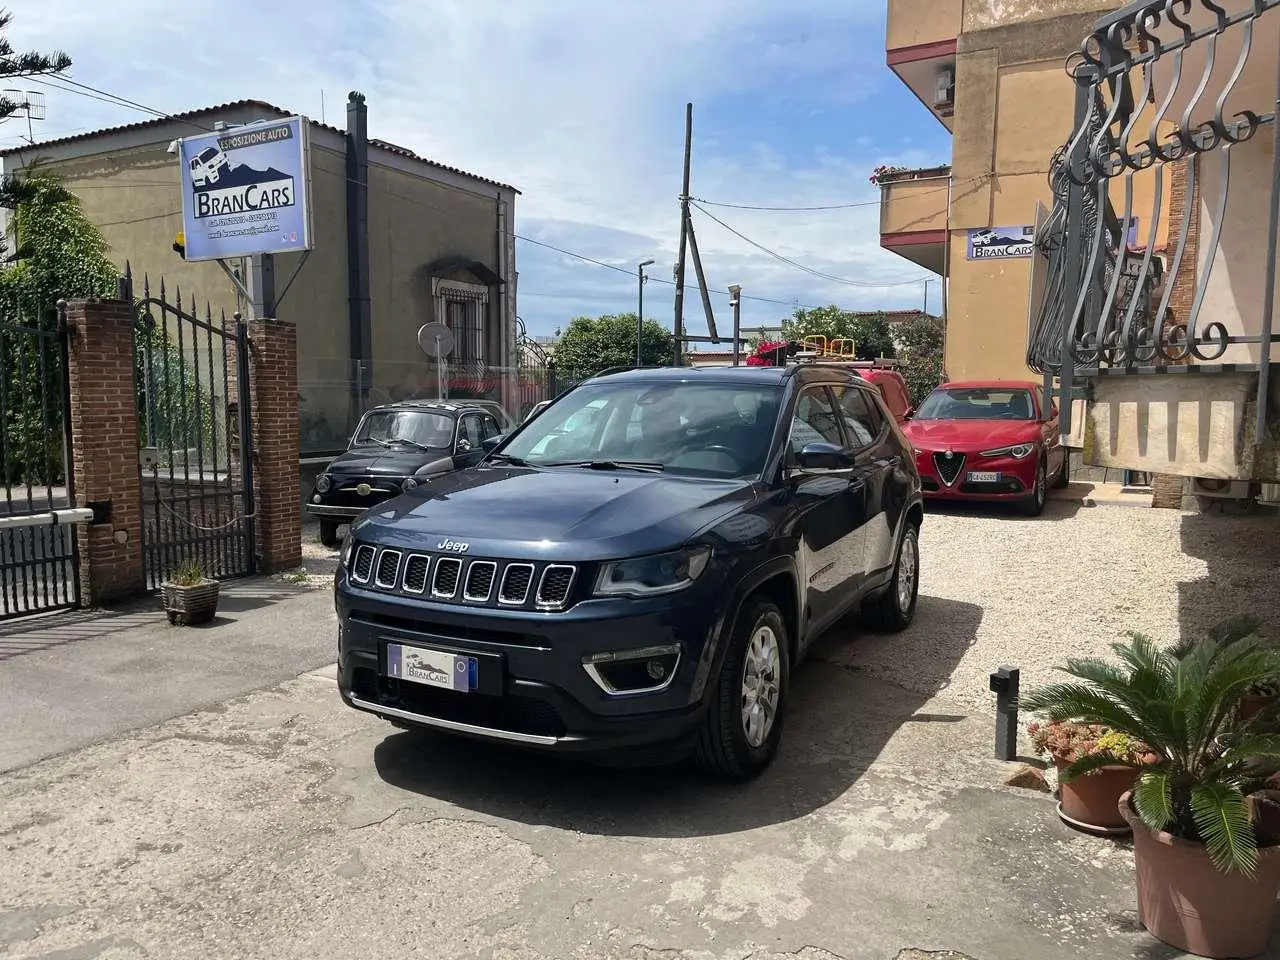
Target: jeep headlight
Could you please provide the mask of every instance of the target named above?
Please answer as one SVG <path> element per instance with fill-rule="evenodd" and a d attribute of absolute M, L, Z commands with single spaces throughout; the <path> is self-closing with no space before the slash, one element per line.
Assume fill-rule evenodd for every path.
<path fill-rule="evenodd" d="M 354 543 L 349 526 L 347 532 L 344 538 L 340 550 L 340 568 L 347 568 L 351 556 Z"/>
<path fill-rule="evenodd" d="M 691 585 L 707 567 L 711 554 L 710 547 L 701 546 L 667 553 L 610 562 L 603 565 L 597 580 L 595 596 L 622 596 L 645 597 L 675 592 Z"/>
<path fill-rule="evenodd" d="M 1022 443 L 980 452 L 982 457 L 1011 456 L 1016 459 L 1022 459 L 1029 455 L 1035 448 L 1034 444 L 1030 443 Z"/>
<path fill-rule="evenodd" d="M 325 493 L 329 491 L 331 487 L 331 479 L 328 474 L 322 474 L 316 479 L 315 488 L 318 493 Z"/>

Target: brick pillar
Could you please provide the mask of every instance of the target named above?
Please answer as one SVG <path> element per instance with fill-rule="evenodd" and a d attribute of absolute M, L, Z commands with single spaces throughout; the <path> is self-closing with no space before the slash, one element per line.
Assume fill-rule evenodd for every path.
<path fill-rule="evenodd" d="M 1175 276 L 1166 276 L 1164 283 L 1173 285 L 1164 336 L 1169 339 L 1169 328 L 1189 322 L 1198 277 L 1198 246 L 1200 219 L 1198 185 L 1188 192 L 1191 165 L 1198 162 L 1194 156 L 1168 164 L 1166 168 L 1170 176 L 1167 253 L 1169 264 L 1182 241 L 1182 222 L 1189 203 L 1193 213 L 1187 230 L 1180 268 Z M 1152 474 L 1153 508 L 1181 509 L 1183 497 L 1184 478 L 1178 475 Z M 1181 360 L 1168 362 L 1180 365 L 1193 362 L 1194 358 L 1189 356 Z"/>
<path fill-rule="evenodd" d="M 301 564 L 301 512 L 299 474 L 299 438 L 296 325 L 276 320 L 247 321 L 251 360 L 251 398 L 253 433 L 256 533 L 260 571 L 266 573 L 296 568 Z"/>
<path fill-rule="evenodd" d="M 77 508 L 102 504 L 109 513 L 101 522 L 76 527 L 82 605 L 97 606 L 145 594 L 143 558 L 137 403 L 134 379 L 134 308 L 128 301 L 76 300 L 67 304 L 66 317 L 69 339 L 69 380 L 73 467 Z"/>

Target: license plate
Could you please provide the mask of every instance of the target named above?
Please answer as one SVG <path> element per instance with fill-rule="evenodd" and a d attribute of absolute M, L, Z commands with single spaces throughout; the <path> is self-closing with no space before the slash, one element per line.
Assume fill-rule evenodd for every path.
<path fill-rule="evenodd" d="M 970 471 L 967 478 L 969 482 L 980 483 L 988 483 L 999 482 L 1001 478 L 1000 472 L 978 471 Z"/>
<path fill-rule="evenodd" d="M 476 689 L 478 673 L 476 658 L 396 643 L 387 643 L 387 675 L 410 682 L 461 692 L 471 692 Z"/>

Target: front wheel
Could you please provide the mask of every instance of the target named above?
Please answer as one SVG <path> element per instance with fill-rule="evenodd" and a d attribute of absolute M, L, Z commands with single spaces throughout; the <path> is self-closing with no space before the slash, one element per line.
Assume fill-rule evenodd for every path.
<path fill-rule="evenodd" d="M 1038 516 L 1043 512 L 1046 501 L 1046 462 L 1042 459 L 1038 462 L 1032 490 L 1029 496 L 1024 499 L 1021 504 L 1023 513 L 1029 516 Z"/>
<path fill-rule="evenodd" d="M 731 781 L 745 781 L 759 774 L 772 761 L 779 744 L 789 676 L 789 650 L 786 624 L 778 607 L 766 599 L 748 599 L 740 611 L 717 681 L 712 701 L 695 745 L 695 760 L 705 772 Z"/>
<path fill-rule="evenodd" d="M 872 629 L 880 632 L 895 633 L 905 630 L 913 621 L 917 605 L 919 584 L 919 527 L 913 522 L 908 521 L 899 549 L 892 579 L 885 590 L 879 595 L 865 602 L 862 611 L 864 623 Z"/>
<path fill-rule="evenodd" d="M 338 521 L 321 519 L 319 522 L 320 541 L 323 546 L 332 548 L 340 545 L 338 534 L 340 525 Z"/>

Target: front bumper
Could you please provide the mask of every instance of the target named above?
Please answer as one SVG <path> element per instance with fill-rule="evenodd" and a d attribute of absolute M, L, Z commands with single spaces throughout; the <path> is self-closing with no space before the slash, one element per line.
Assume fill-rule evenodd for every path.
<path fill-rule="evenodd" d="M 935 455 L 946 451 L 928 451 L 918 450 L 915 459 L 921 478 L 922 495 L 927 499 L 962 499 L 984 501 L 1020 500 L 1030 495 L 1033 488 L 1038 459 L 1034 452 L 1021 460 L 1010 456 L 994 457 L 983 457 L 977 452 L 952 451 L 957 457 L 963 457 L 963 462 L 953 474 L 939 468 Z M 997 479 L 971 479 L 971 473 L 995 474 Z"/>
<path fill-rule="evenodd" d="M 352 584 L 340 569 L 335 600 L 340 623 L 338 683 L 342 699 L 350 706 L 401 723 L 434 728 L 460 735 L 561 752 L 601 752 L 656 745 L 677 752 L 690 742 L 705 709 L 703 697 L 720 616 L 712 585 L 699 582 L 684 594 L 645 599 L 588 600 L 560 614 L 468 607 L 384 594 Z M 675 644 L 681 653 L 667 684 L 651 692 L 610 694 L 600 688 L 582 663 L 589 655 Z M 476 691 L 464 693 L 415 683 L 386 675 L 386 644 L 394 642 L 476 658 L 480 679 Z"/>

